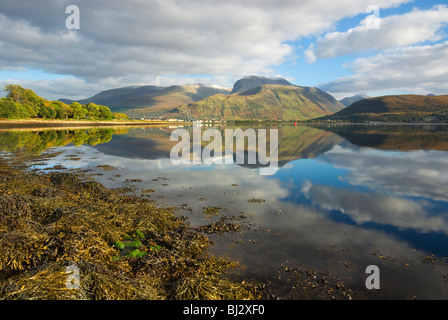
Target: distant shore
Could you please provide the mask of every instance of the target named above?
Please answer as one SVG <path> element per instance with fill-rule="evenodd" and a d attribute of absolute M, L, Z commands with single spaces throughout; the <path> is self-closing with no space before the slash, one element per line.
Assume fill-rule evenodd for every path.
<path fill-rule="evenodd" d="M 188 125 L 192 123 L 192 121 L 182 121 L 130 120 L 105 120 L 99 121 L 77 120 L 57 120 L 35 119 L 22 119 L 16 120 L 0 119 L 0 130 L 27 129 L 59 129 L 76 128 L 107 127 L 130 126 L 156 126 L 179 125 Z M 355 122 L 314 122 L 292 121 L 281 121 L 239 120 L 232 120 L 228 123 L 291 123 L 303 125 L 448 125 L 448 123 L 441 123 L 421 122 L 417 123 L 401 122 L 371 122 L 367 123 Z"/>
<path fill-rule="evenodd" d="M 122 126 L 130 126 L 165 125 L 177 125 L 184 122 L 162 121 L 127 120 L 103 121 L 93 121 L 71 120 L 53 120 L 33 119 L 31 120 L 0 120 L 0 129 L 12 129 L 45 128 L 49 128 L 90 127 L 99 127 Z"/>

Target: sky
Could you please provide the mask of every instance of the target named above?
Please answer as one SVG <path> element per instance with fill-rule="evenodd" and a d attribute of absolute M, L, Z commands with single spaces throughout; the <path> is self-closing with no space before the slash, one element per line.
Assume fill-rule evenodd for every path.
<path fill-rule="evenodd" d="M 357 94 L 376 96 L 388 94 L 448 94 L 448 3 L 443 1 L 399 0 L 318 0 L 312 1 L 292 0 L 40 0 L 0 0 L 0 87 L 13 83 L 33 90 L 48 100 L 86 98 L 104 90 L 134 85 L 213 84 L 231 88 L 238 79 L 250 75 L 275 76 L 282 77 L 299 86 L 316 86 L 339 99 Z M 80 11 L 72 11 L 70 6 L 75 6 Z"/>

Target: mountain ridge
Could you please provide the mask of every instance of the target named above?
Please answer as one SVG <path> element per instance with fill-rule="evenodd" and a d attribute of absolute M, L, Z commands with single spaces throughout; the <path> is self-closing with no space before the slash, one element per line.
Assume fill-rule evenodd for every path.
<path fill-rule="evenodd" d="M 130 86 L 102 91 L 89 98 L 79 100 L 59 99 L 59 101 L 69 104 L 73 102 L 86 103 L 91 102 L 106 105 L 112 110 L 116 111 L 125 112 L 130 116 L 140 117 L 147 113 L 154 116 L 161 114 L 174 107 L 200 100 L 213 94 L 222 93 L 226 94 L 230 93 L 230 89 L 214 85 L 199 84 L 173 85 L 166 87 L 149 85 L 141 86 Z"/>
<path fill-rule="evenodd" d="M 353 103 L 364 99 L 368 99 L 371 98 L 371 97 L 364 94 L 358 94 L 353 96 L 342 98 L 344 99 L 339 100 L 343 105 L 347 107 L 351 105 Z"/>
<path fill-rule="evenodd" d="M 279 85 L 294 86 L 290 82 L 280 77 L 275 77 L 257 76 L 251 75 L 253 76 L 246 76 L 236 81 L 234 85 L 230 94 L 241 93 L 251 89 L 257 87 L 264 85 L 269 85 L 269 84 L 273 85 L 275 84 Z"/>
<path fill-rule="evenodd" d="M 109 106 L 113 111 L 125 113 L 132 118 L 151 118 L 166 117 L 187 119 L 194 113 L 196 118 L 212 118 L 250 120 L 305 120 L 331 114 L 340 110 L 345 107 L 332 96 L 314 87 L 303 87 L 295 85 L 280 77 L 252 76 L 244 77 L 236 81 L 231 90 L 215 85 L 194 84 L 182 85 L 173 85 L 168 87 L 152 86 L 130 86 L 102 91 L 89 98 L 76 101 L 82 103 L 91 102 Z M 58 100 L 70 104 L 73 100 L 61 99 Z"/>
<path fill-rule="evenodd" d="M 252 88 L 240 93 L 235 93 L 228 95 L 214 95 L 196 102 L 190 104 L 175 108 L 167 113 L 170 117 L 182 119 L 225 120 L 307 120 L 324 115 L 328 115 L 340 110 L 344 107 L 335 98 L 315 87 L 304 87 L 291 85 L 266 84 Z"/>
<path fill-rule="evenodd" d="M 387 122 L 448 122 L 448 95 L 431 96 L 406 94 L 408 95 L 389 95 L 360 100 L 343 109 L 332 115 L 325 116 L 315 120 L 320 121 L 343 121 L 366 122 L 376 121 Z"/>

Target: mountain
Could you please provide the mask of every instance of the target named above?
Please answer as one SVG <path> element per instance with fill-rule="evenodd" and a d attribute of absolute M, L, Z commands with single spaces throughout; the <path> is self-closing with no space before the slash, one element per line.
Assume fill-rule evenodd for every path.
<path fill-rule="evenodd" d="M 228 95 L 218 94 L 187 105 L 175 108 L 165 115 L 181 119 L 228 120 L 305 120 L 332 114 L 345 107 L 333 97 L 315 87 L 301 87 L 290 84 L 286 85 L 274 84 L 265 84 L 253 87 L 245 91 Z M 253 84 L 258 83 L 252 78 L 243 78 L 241 84 L 235 83 L 234 90 L 239 91 L 240 85 L 248 87 L 248 83 Z M 286 80 L 275 80 L 284 83 Z M 258 80 L 264 81 L 264 79 L 259 78 Z M 245 83 L 245 79 L 250 81 Z"/>
<path fill-rule="evenodd" d="M 362 95 L 355 95 L 350 97 L 346 97 L 338 101 L 340 102 L 345 106 L 347 107 L 353 103 L 361 100 L 370 98 L 369 96 L 361 94 Z"/>
<path fill-rule="evenodd" d="M 247 76 L 235 82 L 232 90 L 214 85 L 195 84 L 189 85 L 175 85 L 167 87 L 153 86 L 133 86 L 103 91 L 89 98 L 76 101 L 82 104 L 93 103 L 107 106 L 114 112 L 124 112 L 131 118 L 152 117 L 172 117 L 184 119 L 215 119 L 238 120 L 305 120 L 332 114 L 345 107 L 330 95 L 314 87 L 301 87 L 294 85 L 282 78 L 277 77 Z M 64 103 L 71 104 L 73 100 L 59 99 Z"/>
<path fill-rule="evenodd" d="M 341 110 L 333 115 L 327 116 L 317 119 L 319 121 L 345 121 L 364 122 L 373 121 L 396 122 L 448 122 L 448 95 L 433 96 L 415 95 L 390 95 L 360 100 Z"/>
<path fill-rule="evenodd" d="M 151 96 L 159 93 L 166 88 L 162 87 L 156 86 L 130 86 L 126 87 L 120 88 L 103 91 L 89 98 L 79 100 L 59 99 L 59 101 L 69 104 L 75 101 L 84 104 L 91 102 L 96 104 L 105 105 L 112 109 L 121 108 L 125 106 L 136 106 L 146 102 L 143 98 Z"/>
<path fill-rule="evenodd" d="M 282 78 L 276 77 L 253 76 L 246 76 L 235 83 L 231 92 L 231 94 L 237 93 L 241 93 L 254 88 L 259 87 L 263 85 L 280 85 L 293 86 L 293 84 Z"/>
<path fill-rule="evenodd" d="M 229 94 L 231 90 L 215 85 L 193 84 L 184 86 L 176 85 L 167 87 L 153 86 L 133 86 L 103 91 L 89 98 L 76 101 L 82 104 L 90 102 L 97 104 L 105 105 L 115 112 L 124 112 L 131 117 L 154 117 L 162 115 L 166 111 L 179 106 L 200 100 L 214 94 Z M 60 99 L 60 101 L 70 105 L 74 100 Z"/>

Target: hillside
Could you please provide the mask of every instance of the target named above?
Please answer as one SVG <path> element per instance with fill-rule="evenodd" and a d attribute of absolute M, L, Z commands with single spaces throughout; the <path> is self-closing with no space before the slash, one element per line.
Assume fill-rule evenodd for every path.
<path fill-rule="evenodd" d="M 156 117 L 161 115 L 166 111 L 179 106 L 197 101 L 215 94 L 228 94 L 231 90 L 219 86 L 199 84 L 183 85 L 175 85 L 167 87 L 151 86 L 136 86 L 113 89 L 101 92 L 89 98 L 77 101 L 82 104 L 90 102 L 94 103 L 107 105 L 112 110 L 118 112 L 124 112 L 131 117 Z M 69 104 L 74 101 L 64 99 L 58 100 Z"/>
<path fill-rule="evenodd" d="M 238 93 L 242 93 L 248 90 L 265 85 L 276 85 L 293 86 L 293 84 L 282 78 L 278 77 L 251 76 L 246 76 L 236 81 L 230 94 Z"/>
<path fill-rule="evenodd" d="M 167 113 L 168 116 L 184 119 L 233 120 L 305 120 L 332 114 L 345 107 L 332 96 L 314 87 L 302 87 L 291 85 L 261 85 L 240 93 L 226 95 L 220 94 L 211 96 L 200 101 L 176 108 Z"/>
<path fill-rule="evenodd" d="M 448 122 L 448 95 L 434 96 L 412 95 L 393 95 L 389 96 L 384 96 L 361 100 L 354 103 L 338 112 L 332 115 L 316 119 L 320 121 L 340 121 L 363 122 L 375 121 L 394 122 Z"/>
<path fill-rule="evenodd" d="M 69 104 L 73 102 L 77 102 L 83 104 L 92 102 L 91 103 L 107 105 L 113 109 L 119 109 L 125 106 L 130 106 L 134 107 L 147 102 L 147 97 L 154 95 L 162 91 L 165 87 L 151 86 L 131 86 L 129 87 L 125 87 L 102 91 L 95 95 L 91 97 L 85 99 L 79 100 L 59 99 L 59 101 Z"/>

